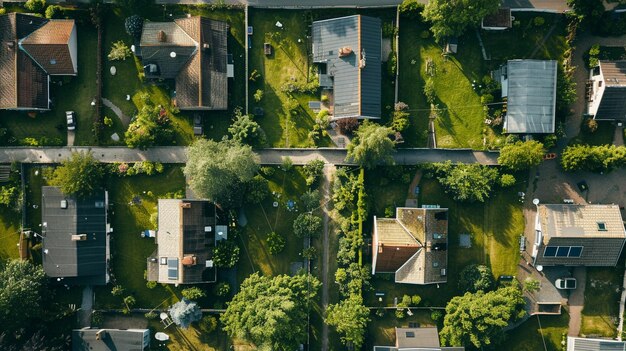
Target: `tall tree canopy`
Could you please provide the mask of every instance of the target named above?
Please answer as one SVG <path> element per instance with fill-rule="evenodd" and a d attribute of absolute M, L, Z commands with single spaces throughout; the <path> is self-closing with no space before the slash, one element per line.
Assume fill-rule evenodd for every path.
<path fill-rule="evenodd" d="M 292 277 L 285 275 L 267 277 L 254 273 L 246 279 L 220 319 L 224 326 L 224 330 L 232 337 L 238 337 L 253 343 L 261 350 L 291 351 L 298 349 L 298 344 L 306 342 L 307 332 L 307 313 L 311 299 L 315 298 L 321 283 L 314 277 L 309 275 L 297 275 Z"/>
<path fill-rule="evenodd" d="M 473 201 L 484 202 L 489 196 L 498 179 L 498 171 L 494 168 L 477 164 L 452 164 L 450 160 L 443 163 L 435 163 L 428 166 L 447 193 L 451 194 L 455 200 L 472 202 Z"/>
<path fill-rule="evenodd" d="M 515 143 L 506 145 L 501 148 L 499 157 L 498 158 L 498 163 L 503 166 L 513 171 L 518 171 L 527 169 L 531 167 L 537 166 L 542 162 L 545 152 L 543 144 L 534 140 L 524 142 L 518 141 Z"/>
<path fill-rule="evenodd" d="M 488 266 L 484 265 L 473 264 L 468 266 L 467 266 L 460 272 L 458 284 L 460 290 L 464 292 L 475 292 L 480 290 L 485 291 L 489 291 L 493 289 L 495 285 L 495 282 L 493 274 L 491 270 Z"/>
<path fill-rule="evenodd" d="M 379 125 L 365 120 L 359 127 L 356 133 L 356 137 L 352 140 L 348 146 L 347 153 L 347 159 L 355 162 L 359 165 L 368 168 L 372 168 L 376 166 L 380 163 L 387 164 L 392 164 L 393 160 L 392 155 L 394 151 L 395 144 L 389 137 L 395 133 L 392 128 Z"/>
<path fill-rule="evenodd" d="M 42 304 L 43 300 L 42 296 L 46 286 L 46 278 L 41 266 L 36 266 L 27 261 L 13 260 L 6 263 L 6 265 L 0 269 L 0 324 L 3 330 L 14 330 L 26 326 L 28 320 L 41 316 L 43 306 Z"/>
<path fill-rule="evenodd" d="M 469 27 L 477 26 L 485 16 L 494 13 L 501 5 L 501 0 L 429 0 L 422 14 L 424 18 L 432 23 L 431 30 L 437 41 L 450 36 L 459 36 Z"/>
<path fill-rule="evenodd" d="M 445 345 L 456 346 L 473 344 L 477 349 L 497 343 L 502 335 L 502 329 L 510 323 L 515 321 L 524 316 L 524 301 L 521 290 L 516 286 L 510 286 L 486 293 L 479 291 L 475 293 L 466 293 L 462 296 L 457 296 L 448 302 L 444 322 L 444 326 L 440 333 L 441 340 Z"/>
<path fill-rule="evenodd" d="M 189 180 L 189 187 L 200 197 L 207 198 L 228 207 L 235 207 L 239 205 L 245 192 L 246 183 L 250 181 L 259 169 L 259 158 L 252 150 L 250 146 L 244 145 L 231 140 L 217 142 L 210 140 L 198 139 L 186 150 L 188 160 L 183 172 Z"/>
<path fill-rule="evenodd" d="M 351 295 L 348 299 L 344 299 L 337 304 L 332 304 L 328 306 L 326 319 L 326 323 L 336 328 L 337 332 L 341 335 L 341 339 L 344 344 L 351 343 L 357 350 L 361 348 L 364 342 L 364 336 L 369 320 L 369 309 L 363 303 L 363 298 L 359 295 Z"/>
<path fill-rule="evenodd" d="M 55 169 L 50 180 L 51 185 L 59 186 L 61 190 L 65 195 L 76 196 L 80 198 L 89 196 L 102 188 L 105 170 L 98 161 L 94 158 L 92 153 L 73 152 L 70 158 L 62 161 L 60 166 Z"/>

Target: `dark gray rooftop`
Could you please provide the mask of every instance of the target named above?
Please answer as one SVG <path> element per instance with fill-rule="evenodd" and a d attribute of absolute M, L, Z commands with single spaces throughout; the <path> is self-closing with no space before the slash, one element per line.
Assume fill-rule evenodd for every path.
<path fill-rule="evenodd" d="M 605 339 L 591 339 L 575 337 L 568 337 L 567 344 L 567 351 L 626 351 L 626 342 L 622 341 L 611 340 Z"/>
<path fill-rule="evenodd" d="M 605 87 L 595 118 L 601 120 L 621 120 L 626 121 L 626 61 L 622 60 L 618 61 L 600 61 L 600 68 L 604 81 Z"/>
<path fill-rule="evenodd" d="M 553 60 L 548 61 L 540 60 L 512 60 L 507 62 L 508 92 L 507 114 L 504 127 L 507 133 L 554 133 L 555 127 L 556 76 L 557 72 L 557 62 Z"/>
<path fill-rule="evenodd" d="M 130 329 L 126 330 L 112 329 L 79 329 L 73 330 L 72 337 L 72 351 L 143 351 L 149 345 L 150 339 L 150 331 L 147 329 Z M 96 334 L 102 330 L 100 340 L 96 340 Z"/>
<path fill-rule="evenodd" d="M 318 21 L 313 22 L 312 32 L 313 36 L 313 61 L 327 64 L 327 72 L 333 78 L 334 118 L 358 117 L 363 118 L 381 118 L 381 66 L 382 44 L 381 23 L 380 19 L 365 16 L 356 15 Z M 350 48 L 352 52 L 344 57 L 339 57 L 339 48 Z"/>
<path fill-rule="evenodd" d="M 86 284 L 103 285 L 107 283 L 108 240 L 107 235 L 106 192 L 101 192 L 88 198 L 79 200 L 63 195 L 58 187 L 44 186 L 42 190 L 42 221 L 44 226 L 43 241 L 43 262 L 44 270 L 49 277 L 64 278 L 63 283 L 68 284 Z M 85 234 L 84 240 L 73 240 L 73 236 Z M 67 201 L 67 208 L 62 208 L 60 204 L 63 200 Z"/>

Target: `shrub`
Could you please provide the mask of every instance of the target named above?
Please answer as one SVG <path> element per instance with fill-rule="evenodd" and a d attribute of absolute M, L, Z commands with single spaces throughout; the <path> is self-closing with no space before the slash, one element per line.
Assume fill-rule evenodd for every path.
<path fill-rule="evenodd" d="M 218 296 L 222 297 L 226 296 L 230 293 L 231 289 L 230 285 L 229 284 L 225 282 L 220 282 L 222 283 L 218 283 L 215 288 L 215 294 Z"/>
<path fill-rule="evenodd" d="M 112 287 L 111 294 L 114 296 L 122 296 L 125 291 L 125 289 L 120 285 L 116 285 Z"/>
<path fill-rule="evenodd" d="M 401 133 L 406 130 L 406 129 L 410 124 L 409 113 L 408 113 L 404 111 L 394 111 L 392 114 L 392 122 L 391 127 L 396 131 Z"/>
<path fill-rule="evenodd" d="M 491 103 L 495 100 L 494 99 L 493 95 L 489 94 L 485 94 L 481 96 L 481 104 L 486 105 Z"/>
<path fill-rule="evenodd" d="M 430 36 L 430 32 L 428 30 L 424 30 L 420 32 L 420 38 L 423 39 L 428 39 Z"/>
<path fill-rule="evenodd" d="M 529 292 L 535 292 L 539 290 L 540 288 L 540 283 L 538 280 L 531 277 L 529 277 L 524 280 L 524 290 L 528 291 Z"/>
<path fill-rule="evenodd" d="M 314 247 L 312 246 L 302 250 L 302 257 L 307 259 L 311 260 L 316 258 L 318 254 L 317 249 Z"/>
<path fill-rule="evenodd" d="M 502 174 L 500 178 L 500 186 L 504 188 L 512 186 L 515 184 L 516 180 L 514 176 L 510 174 Z"/>
<path fill-rule="evenodd" d="M 149 289 L 153 289 L 157 286 L 157 282 L 155 281 L 149 281 L 146 283 L 146 287 Z"/>
<path fill-rule="evenodd" d="M 209 334 L 213 332 L 217 329 L 217 323 L 218 325 L 217 319 L 213 316 L 203 316 L 199 324 L 201 330 L 205 333 L 209 333 Z"/>
<path fill-rule="evenodd" d="M 24 5 L 25 8 L 30 11 L 35 13 L 39 13 L 43 12 L 46 6 L 46 1 L 44 0 L 28 0 Z"/>
<path fill-rule="evenodd" d="M 336 123 L 339 129 L 339 132 L 344 135 L 350 135 L 358 128 L 359 124 L 358 119 L 356 118 L 343 118 L 338 120 L 337 119 Z"/>
<path fill-rule="evenodd" d="M 293 162 L 291 158 L 287 156 L 288 157 L 283 158 L 282 163 L 282 167 L 283 171 L 288 172 L 293 168 Z"/>
<path fill-rule="evenodd" d="M 260 168 L 260 173 L 266 177 L 270 177 L 273 176 L 276 170 L 275 167 L 264 166 Z"/>
<path fill-rule="evenodd" d="M 253 96 L 254 96 L 254 99 L 257 103 L 261 101 L 264 95 L 264 94 L 263 90 L 259 89 L 257 89 Z"/>
<path fill-rule="evenodd" d="M 184 298 L 190 300 L 196 300 L 205 297 L 206 295 L 204 291 L 197 287 L 192 287 L 184 289 L 183 289 L 181 293 Z"/>
<path fill-rule="evenodd" d="M 133 15 L 125 19 L 125 29 L 127 33 L 128 34 L 132 37 L 135 38 L 139 38 L 141 35 L 143 24 L 143 18 L 137 15 Z"/>
<path fill-rule="evenodd" d="M 397 309 L 395 312 L 395 314 L 396 318 L 400 319 L 404 319 L 405 318 L 405 314 L 404 309 Z"/>
<path fill-rule="evenodd" d="M 110 52 L 107 57 L 110 61 L 123 60 L 133 55 L 130 49 L 122 40 L 115 42 L 112 44 L 112 48 Z"/>
<path fill-rule="evenodd" d="M 303 213 L 296 218 L 293 223 L 294 235 L 299 238 L 312 237 L 316 237 L 320 234 L 322 227 L 322 218 L 309 213 Z"/>
<path fill-rule="evenodd" d="M 323 94 L 322 96 L 321 94 L 321 102 L 326 103 L 330 102 L 329 101 L 329 98 L 327 94 Z"/>
<path fill-rule="evenodd" d="M 408 17 L 412 19 L 419 17 L 424 9 L 424 5 L 417 0 L 404 0 L 399 7 L 400 14 L 404 16 Z"/>
<path fill-rule="evenodd" d="M 268 250 L 270 254 L 275 255 L 283 251 L 284 247 L 285 247 L 286 241 L 284 237 L 279 234 L 278 235 L 276 232 L 272 232 L 268 234 L 267 242 L 268 246 Z"/>
<path fill-rule="evenodd" d="M 424 87 L 424 91 L 423 91 L 427 101 L 430 105 L 435 103 L 436 95 L 434 84 L 434 82 L 432 78 L 428 78 L 425 82 Z"/>
<path fill-rule="evenodd" d="M 0 15 L 3 15 L 7 13 L 5 12 L 7 12 L 5 8 L 1 7 L 0 8 Z"/>
<path fill-rule="evenodd" d="M 585 124 L 587 128 L 588 132 L 593 133 L 598 129 L 598 123 L 595 119 L 591 118 L 587 119 Z"/>
<path fill-rule="evenodd" d="M 145 312 L 144 317 L 149 320 L 153 320 L 157 318 L 158 317 L 157 313 L 153 311 L 150 311 L 146 313 Z"/>
<path fill-rule="evenodd" d="M 91 317 L 91 322 L 94 327 L 99 327 L 102 325 L 104 318 L 103 313 L 99 311 L 93 311 Z"/>
<path fill-rule="evenodd" d="M 387 65 L 387 72 L 390 77 L 395 77 L 397 72 L 397 54 L 393 51 L 391 51 L 388 58 Z"/>
<path fill-rule="evenodd" d="M 418 295 L 413 295 L 411 298 L 411 304 L 414 306 L 416 306 L 420 304 L 422 300 L 422 298 Z"/>
<path fill-rule="evenodd" d="M 545 19 L 543 17 L 539 16 L 538 16 L 533 19 L 533 24 L 537 27 L 543 26 L 545 23 Z"/>
<path fill-rule="evenodd" d="M 227 240 L 220 240 L 213 251 L 214 258 L 213 256 L 215 267 L 220 267 L 231 268 L 238 262 L 240 249 L 234 242 Z"/>
<path fill-rule="evenodd" d="M 106 125 L 108 127 L 112 127 L 113 125 L 113 120 L 109 117 L 105 116 L 103 119 L 104 125 Z"/>
<path fill-rule="evenodd" d="M 436 322 L 439 322 L 443 317 L 443 313 L 439 310 L 433 310 L 431 314 L 431 319 Z"/>
<path fill-rule="evenodd" d="M 49 19 L 54 19 L 62 17 L 63 14 L 63 10 L 61 6 L 57 5 L 51 5 L 46 8 L 45 13 L 45 17 Z"/>

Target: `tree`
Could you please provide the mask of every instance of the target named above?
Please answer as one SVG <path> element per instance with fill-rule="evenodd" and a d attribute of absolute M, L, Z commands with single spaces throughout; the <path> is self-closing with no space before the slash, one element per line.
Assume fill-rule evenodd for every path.
<path fill-rule="evenodd" d="M 593 146 L 576 144 L 578 145 L 567 146 L 561 155 L 561 166 L 567 171 L 587 170 L 596 172 L 613 170 L 615 168 L 626 166 L 626 147 L 622 146 L 609 145 Z"/>
<path fill-rule="evenodd" d="M 188 160 L 184 169 L 184 173 L 189 181 L 189 186 L 198 197 L 209 199 L 228 208 L 238 207 L 243 197 L 242 191 L 246 183 L 254 177 L 259 168 L 259 158 L 252 150 L 250 146 L 243 145 L 232 140 L 217 142 L 198 138 L 186 151 Z"/>
<path fill-rule="evenodd" d="M 200 322 L 200 328 L 204 333 L 208 333 L 209 334 L 213 332 L 217 329 L 217 325 L 218 323 L 216 317 L 212 316 L 203 316 Z"/>
<path fill-rule="evenodd" d="M 19 197 L 20 193 L 19 189 L 17 187 L 8 185 L 0 187 L 0 205 L 7 206 L 5 207 L 10 207 L 14 205 L 17 201 Z"/>
<path fill-rule="evenodd" d="M 133 15 L 131 16 L 126 18 L 125 21 L 125 29 L 128 35 L 129 35 L 135 39 L 141 38 L 140 37 L 142 32 L 143 24 L 143 18 L 137 15 Z"/>
<path fill-rule="evenodd" d="M 120 40 L 113 43 L 112 46 L 111 50 L 107 57 L 109 61 L 124 60 L 127 58 L 132 56 L 132 53 L 129 47 L 121 40 Z"/>
<path fill-rule="evenodd" d="M 328 306 L 325 320 L 328 325 L 335 327 L 337 331 L 341 336 L 341 340 L 344 345 L 351 343 L 356 350 L 360 349 L 364 342 L 364 336 L 367 324 L 370 320 L 369 315 L 369 309 L 363 303 L 363 298 L 359 295 L 354 295 L 346 299 L 341 301 L 337 304 L 332 304 Z"/>
<path fill-rule="evenodd" d="M 228 283 L 224 282 L 219 282 L 215 288 L 215 294 L 218 296 L 222 297 L 226 296 L 230 293 L 231 289 L 230 285 Z"/>
<path fill-rule="evenodd" d="M 493 187 L 498 178 L 498 171 L 494 168 L 477 164 L 452 164 L 450 160 L 445 162 L 432 164 L 427 167 L 434 171 L 435 176 L 446 192 L 452 195 L 454 200 L 472 202 L 474 201 L 483 202 L 489 197 Z"/>
<path fill-rule="evenodd" d="M 82 152 L 72 152 L 70 158 L 62 161 L 60 166 L 55 169 L 50 180 L 50 184 L 60 187 L 62 193 L 69 196 L 75 196 L 79 198 L 83 198 L 91 195 L 102 188 L 104 175 L 105 171 L 98 161 L 94 158 L 91 152 L 84 153 Z"/>
<path fill-rule="evenodd" d="M 516 180 L 514 176 L 510 174 L 502 174 L 499 181 L 500 182 L 500 186 L 504 188 L 512 186 L 515 184 Z"/>
<path fill-rule="evenodd" d="M 405 131 L 410 124 L 409 114 L 406 110 L 408 109 L 408 105 L 401 102 L 395 104 L 395 108 L 392 114 L 392 119 L 391 128 L 396 131 L 401 133 L 401 132 Z"/>
<path fill-rule="evenodd" d="M 473 264 L 468 266 L 467 266 L 460 272 L 458 284 L 459 288 L 462 292 L 466 292 L 489 291 L 495 287 L 495 282 L 492 271 L 488 266 L 484 265 Z"/>
<path fill-rule="evenodd" d="M 255 204 L 259 204 L 269 196 L 269 192 L 268 181 L 260 175 L 256 175 L 248 182 L 246 186 L 247 190 L 245 195 L 246 203 Z"/>
<path fill-rule="evenodd" d="M 238 261 L 240 250 L 236 243 L 232 241 L 228 240 L 220 240 L 217 244 L 213 251 L 213 258 L 215 266 L 218 267 L 233 268 Z"/>
<path fill-rule="evenodd" d="M 458 36 L 462 34 L 469 27 L 474 27 L 478 25 L 484 17 L 497 11 L 501 4 L 500 0 L 431 0 L 425 7 L 423 14 L 424 19 L 432 23 L 431 30 L 437 41 L 447 37 Z"/>
<path fill-rule="evenodd" d="M 254 273 L 244 280 L 239 291 L 228 305 L 226 310 L 221 317 L 223 328 L 229 336 L 244 339 L 255 344 L 261 350 L 298 350 L 298 345 L 305 342 L 307 337 L 307 312 L 311 305 L 311 301 L 316 295 L 321 284 L 316 278 L 310 275 L 298 275 L 294 276 L 280 275 L 272 277 L 267 277 Z"/>
<path fill-rule="evenodd" d="M 27 0 L 25 4 L 24 5 L 25 8 L 30 11 L 35 13 L 39 13 L 43 12 L 46 6 L 46 1 L 44 0 Z"/>
<path fill-rule="evenodd" d="M 516 286 L 511 286 L 488 292 L 479 291 L 475 293 L 466 293 L 462 296 L 456 296 L 449 301 L 446 307 L 446 313 L 440 335 L 443 345 L 467 345 L 472 344 L 478 349 L 497 343 L 503 334 L 502 329 L 510 323 L 522 318 L 525 313 L 524 308 L 525 302 L 520 289 Z"/>
<path fill-rule="evenodd" d="M 419 17 L 424 9 L 424 5 L 417 0 L 404 0 L 399 7 L 400 15 L 413 19 Z"/>
<path fill-rule="evenodd" d="M 169 308 L 169 313 L 171 317 L 173 322 L 178 326 L 184 329 L 188 328 L 191 323 L 198 321 L 202 318 L 202 313 L 199 307 L 196 302 L 193 302 L 183 298 L 182 300 L 176 303 Z"/>
<path fill-rule="evenodd" d="M 281 235 L 275 232 L 270 232 L 267 239 L 268 250 L 270 254 L 274 255 L 278 254 L 283 251 L 286 242 L 285 238 Z"/>
<path fill-rule="evenodd" d="M 43 296 L 46 292 L 46 277 L 41 266 L 36 266 L 28 261 L 16 260 L 10 260 L 5 265 L 0 267 L 0 323 L 3 331 L 13 331 L 19 328 L 27 327 L 28 322 L 32 319 L 40 318 L 43 309 L 49 307 L 43 305 Z"/>
<path fill-rule="evenodd" d="M 261 133 L 261 128 L 259 124 L 253 120 L 253 115 L 246 115 L 242 114 L 241 109 L 235 109 L 235 118 L 232 124 L 229 126 L 228 131 L 232 136 L 232 138 L 235 142 L 242 143 L 246 143 L 250 144 L 259 142 L 259 137 Z"/>
<path fill-rule="evenodd" d="M 520 141 L 513 144 L 508 144 L 502 147 L 498 159 L 499 164 L 513 171 L 525 170 L 532 167 L 537 166 L 542 162 L 545 152 L 543 144 L 534 140 L 524 142 Z"/>
<path fill-rule="evenodd" d="M 63 9 L 61 6 L 57 5 L 51 5 L 46 8 L 45 13 L 45 17 L 49 19 L 55 19 L 60 18 L 63 14 Z"/>
<path fill-rule="evenodd" d="M 323 174 L 324 165 L 325 165 L 324 161 L 319 159 L 315 159 L 308 162 L 303 168 L 303 172 L 306 177 L 306 182 L 307 186 L 311 186 L 319 180 Z"/>
<path fill-rule="evenodd" d="M 388 165 L 393 163 L 392 153 L 394 152 L 394 143 L 389 137 L 396 133 L 389 127 L 385 127 L 365 120 L 356 132 L 356 137 L 352 140 L 348 146 L 346 160 L 353 161 L 359 165 L 368 168 L 372 168 L 382 163 Z"/>
<path fill-rule="evenodd" d="M 539 290 L 541 286 L 540 281 L 531 277 L 527 277 L 524 281 L 524 290 L 528 291 L 529 292 L 535 292 Z"/>
<path fill-rule="evenodd" d="M 204 291 L 198 287 L 191 287 L 182 290 L 181 293 L 184 298 L 188 300 L 196 300 L 205 297 L 206 295 Z"/>
<path fill-rule="evenodd" d="M 171 122 L 167 114 L 163 114 L 163 107 L 153 106 L 149 101 L 142 108 L 130 124 L 125 134 L 125 141 L 128 147 L 135 148 L 145 149 L 156 144 L 157 142 L 164 143 L 171 141 L 173 138 L 173 132 L 168 128 Z"/>
<path fill-rule="evenodd" d="M 320 235 L 322 227 L 322 218 L 309 213 L 302 213 L 294 220 L 293 225 L 294 234 L 299 238 L 312 237 L 316 237 Z"/>

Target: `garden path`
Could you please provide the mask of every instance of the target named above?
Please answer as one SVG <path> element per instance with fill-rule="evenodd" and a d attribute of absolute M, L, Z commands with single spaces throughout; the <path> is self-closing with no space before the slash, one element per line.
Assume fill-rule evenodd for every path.
<path fill-rule="evenodd" d="M 322 185 L 322 191 L 323 197 L 322 201 L 323 217 L 323 255 L 322 288 L 322 299 L 323 315 L 325 315 L 326 308 L 328 307 L 329 291 L 329 275 L 330 253 L 330 235 L 332 234 L 329 228 L 330 217 L 329 208 L 331 193 L 330 185 L 334 176 L 336 169 L 335 165 L 326 165 L 324 168 L 324 175 Z M 322 351 L 328 351 L 328 324 L 323 322 L 322 337 Z"/>
<path fill-rule="evenodd" d="M 130 117 L 126 116 L 121 110 L 120 108 L 116 106 L 113 102 L 105 98 L 101 98 L 104 105 L 112 110 L 118 117 L 126 129 L 128 127 L 130 123 Z"/>

